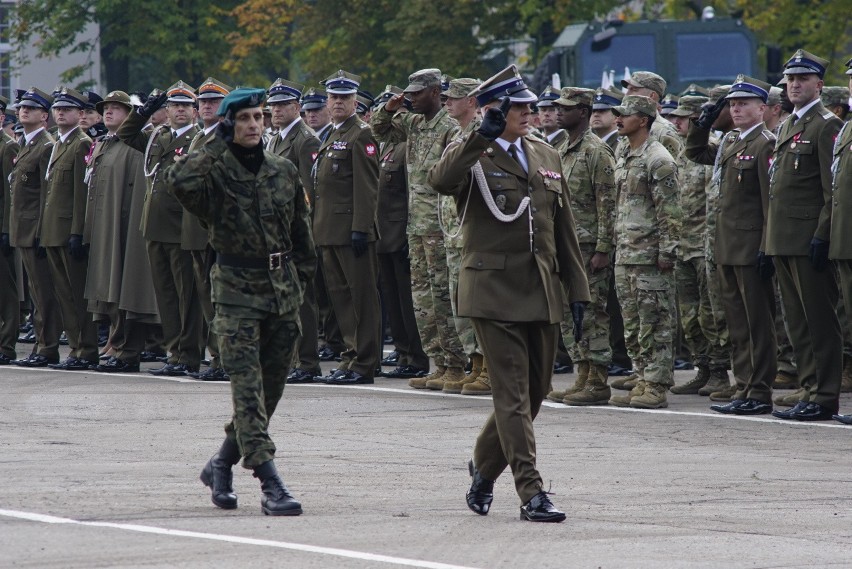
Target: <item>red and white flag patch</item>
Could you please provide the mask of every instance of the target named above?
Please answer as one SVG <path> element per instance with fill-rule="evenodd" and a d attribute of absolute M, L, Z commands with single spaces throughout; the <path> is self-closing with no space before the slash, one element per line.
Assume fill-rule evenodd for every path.
<path fill-rule="evenodd" d="M 376 145 L 374 144 L 368 144 L 365 146 L 366 154 L 369 156 L 374 156 L 377 154 Z"/>
<path fill-rule="evenodd" d="M 318 153 L 316 152 L 312 152 L 311 154 L 311 158 L 312 162 L 315 162 L 318 156 Z"/>

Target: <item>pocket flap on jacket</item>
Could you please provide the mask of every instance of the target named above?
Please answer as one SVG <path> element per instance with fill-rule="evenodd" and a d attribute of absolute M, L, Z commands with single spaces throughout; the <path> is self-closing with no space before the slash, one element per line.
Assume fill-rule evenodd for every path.
<path fill-rule="evenodd" d="M 466 254 L 462 263 L 462 267 L 477 270 L 503 270 L 505 267 L 506 255 L 501 253 L 489 253 L 475 252 Z"/>

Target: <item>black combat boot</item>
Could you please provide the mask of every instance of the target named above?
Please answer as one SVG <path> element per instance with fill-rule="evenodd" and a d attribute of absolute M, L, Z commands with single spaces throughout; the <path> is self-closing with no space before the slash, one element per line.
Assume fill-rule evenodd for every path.
<path fill-rule="evenodd" d="M 278 474 L 274 462 L 270 460 L 254 469 L 254 477 L 260 479 L 263 494 L 261 501 L 262 511 L 265 515 L 280 516 L 293 516 L 302 514 L 301 504 L 291 495 Z"/>
<path fill-rule="evenodd" d="M 237 509 L 237 497 L 233 489 L 233 479 L 232 466 L 239 462 L 240 454 L 236 442 L 226 438 L 219 451 L 210 459 L 201 472 L 200 480 L 212 490 L 211 500 L 217 507 L 225 509 Z"/>
<path fill-rule="evenodd" d="M 470 488 L 466 495 L 467 505 L 471 510 L 480 515 L 487 515 L 493 500 L 493 490 L 494 482 L 484 479 L 474 465 L 472 460 L 468 463 L 470 476 L 472 477 L 472 483 Z"/>

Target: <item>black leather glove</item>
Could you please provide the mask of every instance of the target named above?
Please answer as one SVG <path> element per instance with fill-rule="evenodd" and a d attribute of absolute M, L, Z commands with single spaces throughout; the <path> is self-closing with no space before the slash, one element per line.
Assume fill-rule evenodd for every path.
<path fill-rule="evenodd" d="M 774 264 L 772 256 L 768 256 L 763 251 L 758 251 L 756 267 L 759 277 L 764 280 L 770 280 L 775 272 Z"/>
<path fill-rule="evenodd" d="M 711 130 L 713 124 L 721 113 L 723 109 L 727 104 L 727 101 L 723 96 L 713 105 L 708 104 L 704 105 L 698 118 L 694 119 L 694 123 L 700 128 L 704 130 Z"/>
<path fill-rule="evenodd" d="M 220 121 L 215 131 L 215 136 L 221 139 L 226 143 L 230 143 L 233 142 L 234 132 L 234 124 L 233 115 L 229 110 L 224 119 Z"/>
<path fill-rule="evenodd" d="M 814 237 L 811 242 L 808 256 L 813 267 L 817 272 L 821 272 L 825 270 L 829 263 L 829 241 L 827 241 Z"/>
<path fill-rule="evenodd" d="M 146 118 L 150 118 L 157 110 L 161 108 L 168 98 L 168 94 L 163 92 L 157 93 L 155 92 L 150 95 L 142 107 L 137 110 L 139 115 Z"/>
<path fill-rule="evenodd" d="M 72 258 L 79 261 L 85 258 L 86 252 L 82 242 L 82 236 L 78 235 L 72 234 L 69 239 L 69 251 Z"/>
<path fill-rule="evenodd" d="M 8 233 L 2 233 L 0 236 L 0 252 L 2 252 L 3 256 L 8 257 L 12 255 L 13 249 L 10 244 L 10 238 Z"/>
<path fill-rule="evenodd" d="M 508 96 L 503 98 L 499 108 L 491 107 L 486 110 L 481 124 L 477 131 L 480 135 L 489 140 L 494 141 L 504 132 L 506 125 L 506 116 L 511 106 L 511 101 Z"/>
<path fill-rule="evenodd" d="M 40 241 L 37 237 L 34 242 L 34 246 L 36 250 L 35 254 L 36 258 L 40 258 L 41 259 L 46 258 L 47 254 L 45 248 L 40 245 Z"/>
<path fill-rule="evenodd" d="M 583 324 L 585 308 L 585 303 L 581 302 L 571 302 L 570 306 L 573 324 L 573 333 L 575 342 L 579 342 L 582 340 L 583 332 Z"/>
<path fill-rule="evenodd" d="M 352 231 L 351 236 L 351 242 L 354 253 L 356 258 L 361 256 L 366 253 L 367 249 L 367 234 L 363 232 L 357 231 Z"/>

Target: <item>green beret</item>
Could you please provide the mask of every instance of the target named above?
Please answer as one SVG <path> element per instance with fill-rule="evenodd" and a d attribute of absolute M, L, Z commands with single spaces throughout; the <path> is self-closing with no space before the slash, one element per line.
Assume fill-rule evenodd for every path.
<path fill-rule="evenodd" d="M 261 107 L 264 101 L 266 94 L 266 90 L 257 88 L 239 88 L 232 91 L 223 99 L 217 112 L 218 116 L 225 116 L 230 113 L 232 117 L 239 111 L 246 108 Z"/>

